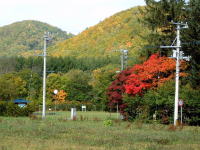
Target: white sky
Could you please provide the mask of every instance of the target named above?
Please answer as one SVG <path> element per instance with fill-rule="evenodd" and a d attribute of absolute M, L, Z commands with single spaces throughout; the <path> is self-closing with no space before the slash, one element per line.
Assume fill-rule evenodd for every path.
<path fill-rule="evenodd" d="M 25 20 L 36 20 L 48 23 L 49 24 L 61 28 L 62 30 L 76 34 L 91 26 L 96 24 L 108 17 L 116 13 L 129 8 L 140 5 L 145 5 L 144 0 L 0 0 L 0 26 L 6 25 L 15 22 Z"/>

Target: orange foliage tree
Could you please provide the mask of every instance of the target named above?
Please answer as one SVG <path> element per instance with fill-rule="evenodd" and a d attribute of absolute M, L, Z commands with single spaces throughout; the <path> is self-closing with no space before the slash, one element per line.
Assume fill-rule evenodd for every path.
<path fill-rule="evenodd" d="M 67 93 L 63 90 L 61 90 L 56 94 L 54 96 L 55 103 L 59 104 L 64 103 L 67 96 Z"/>

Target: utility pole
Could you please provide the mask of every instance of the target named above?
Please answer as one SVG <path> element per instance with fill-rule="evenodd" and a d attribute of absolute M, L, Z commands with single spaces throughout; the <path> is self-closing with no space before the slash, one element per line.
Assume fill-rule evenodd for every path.
<path fill-rule="evenodd" d="M 122 52 L 121 53 L 121 57 L 120 55 L 121 59 L 121 71 L 122 71 L 127 68 L 127 64 L 128 54 L 128 50 L 123 49 L 118 51 Z"/>
<path fill-rule="evenodd" d="M 43 105 L 42 109 L 43 107 L 42 112 L 42 118 L 44 119 L 45 118 L 46 106 L 46 59 L 47 53 L 46 52 L 47 42 L 50 40 L 49 33 L 45 33 L 44 36 L 44 42 L 43 57 Z"/>
<path fill-rule="evenodd" d="M 184 54 L 182 53 L 184 52 L 180 51 L 181 46 L 180 35 L 180 30 L 186 28 L 188 28 L 187 22 L 186 24 L 182 23 L 172 23 L 176 25 L 177 25 L 177 34 L 176 38 L 172 44 L 171 46 L 160 46 L 160 48 L 176 48 L 176 50 L 174 50 L 175 54 L 173 54 L 173 58 L 176 58 L 176 68 L 175 85 L 175 95 L 174 112 L 174 126 L 176 126 L 178 118 L 178 109 L 179 93 L 179 77 L 180 67 L 179 69 L 180 64 L 179 60 L 182 59 L 188 59 L 188 57 L 186 57 L 180 56 Z M 176 39 L 176 46 L 173 46 L 173 45 L 175 41 Z"/>
<path fill-rule="evenodd" d="M 111 50 L 117 52 L 119 52 L 117 51 L 121 52 L 120 61 L 121 59 L 121 71 L 122 71 L 127 68 L 127 64 L 128 54 L 128 50 L 124 49 L 120 49 L 122 50 Z M 119 70 L 118 73 L 120 72 Z"/>
<path fill-rule="evenodd" d="M 121 52 L 121 57 L 120 55 L 121 61 L 121 71 L 125 70 L 124 69 L 124 53 L 122 49 Z"/>
<path fill-rule="evenodd" d="M 128 61 L 127 63 L 128 57 L 128 50 L 123 50 L 124 62 L 124 69 L 126 69 L 128 65 Z"/>
<path fill-rule="evenodd" d="M 180 67 L 179 69 L 180 64 L 179 60 L 180 56 L 180 48 L 181 44 L 180 39 L 180 24 L 177 24 L 177 40 L 176 47 L 177 45 L 176 52 L 176 74 L 175 81 L 176 79 L 175 86 L 175 97 L 174 112 L 174 123 L 175 127 L 178 119 L 178 108 L 179 92 L 179 77 Z"/>

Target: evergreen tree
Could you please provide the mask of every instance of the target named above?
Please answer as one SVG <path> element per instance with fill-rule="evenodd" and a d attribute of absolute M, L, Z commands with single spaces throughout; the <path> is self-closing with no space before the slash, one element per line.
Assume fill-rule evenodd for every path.
<path fill-rule="evenodd" d="M 190 63 L 190 68 L 189 72 L 190 72 L 189 80 L 194 87 L 198 88 L 200 85 L 200 75 L 199 71 L 200 67 L 200 50 L 198 41 L 200 41 L 200 0 L 190 0 L 187 6 L 186 4 L 186 0 L 158 0 L 160 1 L 152 0 L 146 0 L 147 6 L 143 12 L 145 14 L 144 18 L 144 22 L 152 29 L 152 32 L 148 38 L 149 42 L 152 46 L 167 45 L 171 45 L 171 44 L 176 36 L 176 26 L 171 23 L 172 19 L 175 22 L 187 22 L 190 28 L 182 30 L 181 31 L 182 50 L 186 53 L 184 54 L 192 56 Z M 148 56 L 153 52 L 149 49 L 146 49 L 146 55 Z M 165 50 L 163 52 L 164 54 L 168 54 L 168 52 L 171 52 L 171 49 Z M 154 49 L 153 51 L 160 51 L 160 49 Z"/>
<path fill-rule="evenodd" d="M 200 15 L 199 17 L 200 11 L 200 1 L 198 0 L 190 0 L 188 7 L 186 8 L 189 15 L 189 16 L 187 19 L 188 24 L 189 28 L 186 30 L 184 30 L 183 39 L 184 40 L 183 45 L 183 51 L 184 51 L 186 55 L 190 55 L 192 57 L 190 63 L 190 69 L 189 71 L 191 75 L 189 78 L 193 87 L 198 88 L 200 85 L 200 71 L 199 73 L 200 67 L 200 49 L 199 45 L 200 37 Z"/>
<path fill-rule="evenodd" d="M 144 16 L 143 22 L 148 25 L 148 26 L 152 31 L 148 38 L 149 44 L 150 42 L 152 46 L 167 45 L 171 45 L 175 37 L 176 32 L 176 26 L 172 25 L 172 21 L 176 22 L 180 22 L 185 21 L 186 15 L 186 11 L 183 9 L 185 5 L 185 0 L 158 0 L 160 1 L 152 0 L 145 0 L 147 5 L 143 11 L 142 9 L 142 14 L 143 12 Z M 154 49 L 154 50 L 147 48 L 149 49 L 145 49 L 146 53 L 142 52 L 148 56 L 157 51 L 158 51 L 158 49 Z M 166 50 L 162 53 L 167 54 L 168 50 Z M 171 53 L 171 48 L 170 51 Z"/>

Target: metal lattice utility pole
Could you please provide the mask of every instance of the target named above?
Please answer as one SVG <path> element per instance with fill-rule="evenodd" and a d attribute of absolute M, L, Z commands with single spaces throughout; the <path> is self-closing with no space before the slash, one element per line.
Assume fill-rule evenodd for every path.
<path fill-rule="evenodd" d="M 121 60 L 121 72 L 122 71 L 127 68 L 128 52 L 128 50 L 124 49 L 120 49 L 122 50 L 111 50 L 117 52 L 121 52 L 120 60 Z M 119 73 L 120 71 L 116 71 Z"/>
<path fill-rule="evenodd" d="M 174 126 L 176 126 L 178 118 L 178 109 L 179 93 L 179 77 L 180 67 L 179 69 L 180 64 L 179 60 L 182 59 L 186 59 L 184 58 L 188 59 L 187 57 L 183 57 L 179 54 L 183 54 L 182 52 L 180 53 L 181 44 L 180 37 L 180 29 L 187 28 L 188 28 L 187 22 L 186 24 L 180 23 L 172 23 L 176 25 L 177 25 L 177 35 L 175 41 L 176 39 L 176 46 L 173 46 L 173 44 L 170 46 L 160 46 L 160 48 L 176 48 L 174 57 L 172 58 L 176 58 L 176 70 L 175 85 L 175 96 L 174 111 Z"/>
<path fill-rule="evenodd" d="M 127 68 L 127 64 L 128 54 L 128 50 L 123 50 L 125 49 L 119 51 L 121 51 L 121 71 L 122 71 Z"/>
<path fill-rule="evenodd" d="M 45 118 L 46 106 L 46 59 L 47 53 L 46 52 L 47 42 L 51 39 L 49 37 L 49 33 L 45 33 L 44 36 L 44 43 L 43 56 L 44 60 L 43 58 L 43 100 L 42 115 L 43 120 Z"/>
<path fill-rule="evenodd" d="M 128 59 L 128 50 L 125 50 L 123 51 L 124 55 L 124 68 L 126 69 L 128 65 L 128 61 L 127 63 Z"/>

